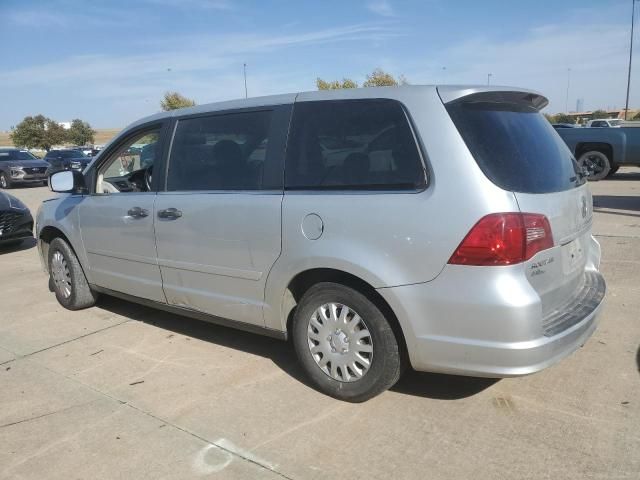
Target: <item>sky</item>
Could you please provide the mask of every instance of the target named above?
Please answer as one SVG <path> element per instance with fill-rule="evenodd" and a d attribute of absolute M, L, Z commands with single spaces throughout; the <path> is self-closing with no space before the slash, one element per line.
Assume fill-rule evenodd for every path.
<path fill-rule="evenodd" d="M 551 100 L 547 112 L 575 110 L 578 97 L 584 99 L 584 109 L 623 107 L 625 100 L 632 0 L 317 0 L 313 1 L 203 0 L 0 0 L 0 130 L 7 130 L 28 115 L 43 114 L 61 122 L 80 117 L 96 128 L 121 128 L 139 118 L 157 112 L 165 91 L 176 90 L 200 104 L 244 97 L 243 64 L 247 64 L 248 96 L 314 90 L 317 76 L 328 80 L 348 77 L 360 82 L 377 66 L 397 76 L 402 74 L 413 84 L 487 84 L 488 73 L 492 84 L 527 87 L 541 92 Z M 640 59 L 634 59 L 630 106 L 640 108 Z"/>

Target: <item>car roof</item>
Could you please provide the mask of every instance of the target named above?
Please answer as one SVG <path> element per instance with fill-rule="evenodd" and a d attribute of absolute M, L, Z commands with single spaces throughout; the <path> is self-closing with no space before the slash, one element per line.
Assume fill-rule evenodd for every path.
<path fill-rule="evenodd" d="M 403 85 L 391 87 L 373 87 L 345 89 L 307 91 L 303 92 L 247 98 L 205 104 L 158 113 L 143 118 L 134 122 L 122 131 L 126 131 L 147 123 L 168 118 L 196 114 L 235 109 L 273 106 L 304 101 L 339 100 L 375 98 L 398 99 L 405 99 L 414 95 L 439 94 L 444 104 L 474 93 L 495 92 L 517 92 L 531 94 L 539 98 L 542 106 L 546 105 L 547 99 L 536 91 L 516 87 L 502 86 L 470 85 Z"/>

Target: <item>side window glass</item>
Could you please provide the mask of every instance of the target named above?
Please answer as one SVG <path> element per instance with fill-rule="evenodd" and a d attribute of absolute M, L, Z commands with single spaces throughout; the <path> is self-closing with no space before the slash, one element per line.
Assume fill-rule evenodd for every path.
<path fill-rule="evenodd" d="M 262 188 L 264 168 L 268 155 L 268 137 L 272 113 L 271 110 L 213 115 L 179 120 L 176 130 L 170 155 L 167 187 L 167 191 L 228 190 L 258 190 Z"/>
<path fill-rule="evenodd" d="M 96 193 L 110 193 L 141 192 L 150 191 L 153 171 L 153 165 L 159 153 L 158 143 L 160 136 L 160 129 L 156 128 L 140 133 L 120 146 L 99 169 L 96 189 Z"/>
<path fill-rule="evenodd" d="M 391 100 L 362 100 L 309 102 L 297 103 L 294 108 L 293 125 L 288 144 L 285 172 L 285 187 L 291 189 L 416 189 L 425 185 L 425 175 L 417 145 L 402 107 L 398 102 Z"/>

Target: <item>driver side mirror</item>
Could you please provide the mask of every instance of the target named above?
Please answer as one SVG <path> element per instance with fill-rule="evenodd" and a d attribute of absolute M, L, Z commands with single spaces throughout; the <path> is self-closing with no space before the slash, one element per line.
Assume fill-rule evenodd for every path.
<path fill-rule="evenodd" d="M 81 172 L 70 170 L 65 171 L 60 171 L 52 174 L 49 178 L 49 184 L 51 191 L 59 193 L 83 193 L 86 189 L 84 178 Z"/>

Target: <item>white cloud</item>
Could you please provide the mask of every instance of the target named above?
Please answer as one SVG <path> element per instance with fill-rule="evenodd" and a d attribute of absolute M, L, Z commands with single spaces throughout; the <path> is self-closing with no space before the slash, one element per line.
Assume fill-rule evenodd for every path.
<path fill-rule="evenodd" d="M 109 54 L 75 55 L 46 63 L 19 68 L 0 70 L 0 91 L 11 92 L 25 91 L 29 94 L 16 104 L 6 122 L 10 124 L 31 111 L 42 111 L 54 117 L 77 117 L 88 118 L 97 126 L 121 126 L 138 117 L 157 111 L 159 99 L 166 90 L 177 90 L 201 103 L 243 97 L 242 62 L 249 61 L 249 94 L 254 96 L 305 90 L 313 87 L 313 80 L 318 73 L 303 54 L 308 51 L 346 48 L 348 42 L 371 42 L 400 34 L 389 27 L 372 24 L 358 24 L 304 32 L 285 34 L 230 34 L 174 36 L 152 41 L 144 40 L 144 47 L 130 48 L 135 54 Z M 275 52 L 298 59 L 283 68 L 271 68 L 258 65 Z M 304 46 L 302 56 L 284 50 Z M 49 99 L 64 97 L 68 101 L 60 102 Z M 90 105 L 102 105 L 96 110 Z"/>
<path fill-rule="evenodd" d="M 378 15 L 386 17 L 391 17 L 395 16 L 395 12 L 391 4 L 386 0 L 375 0 L 367 4 L 367 8 L 372 12 Z"/>
<path fill-rule="evenodd" d="M 227 0 L 145 0 L 149 3 L 165 6 L 179 8 L 192 9 L 196 8 L 201 9 L 224 10 L 231 10 L 233 7 L 231 3 Z"/>
<path fill-rule="evenodd" d="M 540 91 L 550 99 L 549 111 L 564 111 L 566 102 L 567 70 L 571 68 L 571 76 L 568 107 L 574 111 L 577 98 L 584 98 L 586 108 L 593 109 L 603 107 L 623 107 L 624 101 L 628 56 L 628 32 L 625 26 L 593 22 L 576 28 L 572 25 L 548 25 L 535 28 L 525 33 L 520 39 L 507 42 L 485 37 L 469 39 L 443 50 L 441 54 L 431 58 L 430 65 L 427 70 L 415 65 L 413 70 L 406 70 L 408 78 L 415 83 L 443 83 L 486 84 L 488 72 L 492 74 L 491 84 L 527 87 Z M 632 104 L 640 106 L 640 95 L 634 95 L 632 87 Z"/>
<path fill-rule="evenodd" d="M 84 13 L 73 13 L 58 11 L 50 11 L 43 9 L 18 9 L 3 12 L 3 18 L 8 23 L 19 26 L 33 28 L 60 28 L 71 27 L 81 25 L 88 27 L 96 27 L 100 26 L 105 27 L 119 25 L 126 23 L 130 23 L 130 19 L 122 15 L 92 15 Z"/>

